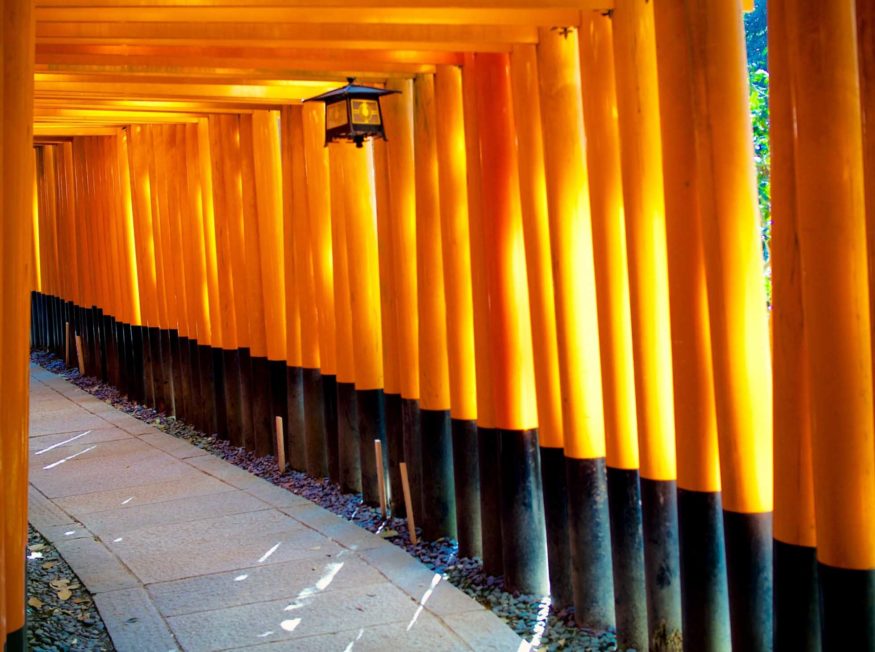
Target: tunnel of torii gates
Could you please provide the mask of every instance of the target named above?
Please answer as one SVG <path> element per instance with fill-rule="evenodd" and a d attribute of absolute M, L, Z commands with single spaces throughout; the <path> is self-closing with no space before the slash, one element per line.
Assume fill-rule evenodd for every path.
<path fill-rule="evenodd" d="M 275 453 L 274 416 L 283 416 L 288 463 L 375 503 L 379 486 L 373 440 L 381 440 L 392 513 L 405 513 L 398 463 L 409 466 L 414 510 L 424 538 L 455 537 L 461 555 L 476 556 L 513 591 L 549 595 L 588 628 L 616 628 L 620 649 L 754 650 L 875 650 L 875 424 L 870 293 L 875 226 L 875 3 L 868 0 L 769 0 L 773 222 L 771 310 L 765 290 L 740 0 L 393 0 L 229 0 L 220 5 L 144 0 L 3 0 L 0 264 L 0 466 L 0 621 L 8 650 L 23 649 L 29 346 L 51 349 L 124 393 L 261 455 Z M 400 93 L 381 98 L 387 140 L 325 145 L 325 105 L 302 100 L 342 85 L 346 77 Z"/>

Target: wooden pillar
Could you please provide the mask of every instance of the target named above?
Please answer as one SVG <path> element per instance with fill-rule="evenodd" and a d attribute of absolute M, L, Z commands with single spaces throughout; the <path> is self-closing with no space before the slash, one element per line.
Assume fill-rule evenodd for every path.
<path fill-rule="evenodd" d="M 413 505 L 422 505 L 422 485 L 420 415 L 420 386 L 419 313 L 417 307 L 417 277 L 416 242 L 417 235 L 416 206 L 416 192 L 414 172 L 414 93 L 412 80 L 390 79 L 386 87 L 400 93 L 387 96 L 381 100 L 385 129 L 391 136 L 387 143 L 387 156 L 389 171 L 390 203 L 393 220 L 393 241 L 396 254 L 394 265 L 397 297 L 396 310 L 402 404 L 404 455 L 409 473 Z"/>
<path fill-rule="evenodd" d="M 732 641 L 734 649 L 766 650 L 772 647 L 772 418 L 770 354 L 759 230 L 742 13 L 737 1 L 714 4 L 687 4 L 685 18 L 686 31 L 692 43 L 689 57 L 692 79 L 698 199 L 707 282 L 724 517 Z"/>
<path fill-rule="evenodd" d="M 538 594 L 547 593 L 546 540 L 540 462 L 538 456 L 538 429 L 530 320 L 519 187 L 519 176 L 508 56 L 503 54 L 477 54 L 477 86 L 480 92 L 478 111 L 482 165 L 481 207 L 483 256 L 478 258 L 484 266 L 490 299 L 489 332 L 492 344 L 492 378 L 496 425 L 500 432 L 501 519 L 503 532 L 527 532 L 527 537 L 507 536 L 502 539 L 505 583 L 513 590 Z"/>
<path fill-rule="evenodd" d="M 333 255 L 331 194 L 329 172 L 328 150 L 324 145 L 324 105 L 320 103 L 309 103 L 302 106 L 305 163 L 306 167 L 308 224 L 314 281 L 315 302 L 318 309 L 319 346 L 320 366 L 324 395 L 325 438 L 320 445 L 326 452 L 326 464 L 332 477 L 342 479 L 339 457 L 338 440 L 338 397 Z M 309 439 L 306 450 L 310 450 Z"/>
<path fill-rule="evenodd" d="M 319 327 L 319 314 L 315 299 L 310 237 L 310 221 L 308 205 L 303 112 L 301 107 L 289 107 L 282 110 L 282 139 L 285 242 L 295 244 L 288 249 L 285 261 L 287 312 L 295 305 L 299 317 L 287 313 L 288 347 L 294 347 L 295 329 L 299 331 L 301 354 L 301 381 L 304 424 L 304 432 L 288 431 L 289 460 L 293 467 L 302 471 L 305 467 L 305 440 L 326 440 L 324 390 L 320 370 Z M 329 455 L 329 475 L 333 481 L 338 481 L 336 458 Z"/>
<path fill-rule="evenodd" d="M 697 176 L 695 132 L 688 127 L 694 122 L 690 61 L 690 46 L 685 38 L 684 9 L 681 3 L 654 4 L 660 95 L 660 108 L 663 154 L 671 311 L 673 371 L 678 465 L 681 570 L 684 641 L 696 649 L 727 650 L 731 648 L 721 496 L 707 284 L 700 221 L 699 194 L 702 190 Z"/>
<path fill-rule="evenodd" d="M 556 312 L 545 173 L 545 162 L 538 78 L 538 62 L 535 45 L 519 45 L 514 47 L 511 58 L 511 77 L 515 115 L 526 116 L 532 128 L 517 130 L 519 148 L 520 188 L 530 306 L 538 413 L 540 455 L 542 470 L 551 594 L 554 605 L 560 608 L 573 604 L 572 557 L 568 517 L 568 495 L 566 479 L 566 461 L 563 448 L 564 437 L 556 324 Z"/>
<path fill-rule="evenodd" d="M 345 492 L 359 492 L 363 491 L 360 447 L 359 422 L 355 386 L 356 376 L 353 339 L 353 330 L 349 286 L 349 260 L 348 256 L 346 218 L 347 205 L 344 197 L 345 167 L 342 160 L 343 152 L 337 147 L 329 149 L 331 201 L 331 213 L 335 317 L 336 325 L 338 428 L 338 444 L 340 464 L 341 486 Z"/>
<path fill-rule="evenodd" d="M 252 141 L 254 160 L 254 185 L 258 225 L 258 261 L 261 266 L 261 289 L 264 312 L 267 350 L 270 450 L 277 455 L 274 427 L 276 417 L 283 417 L 284 427 L 289 425 L 287 419 L 288 401 L 295 401 L 302 415 L 297 422 L 303 421 L 303 405 L 300 322 L 298 311 L 298 300 L 294 278 L 286 279 L 285 256 L 289 257 L 294 264 L 294 241 L 286 249 L 284 236 L 283 177 L 280 148 L 279 114 L 269 111 L 255 111 L 252 115 Z M 256 262 L 249 257 L 249 264 Z"/>
<path fill-rule="evenodd" d="M 226 350 L 236 350 L 236 355 L 226 355 L 226 365 L 230 370 L 232 383 L 226 384 L 226 397 L 229 390 L 239 398 L 239 431 L 240 445 L 252 450 L 254 446 L 252 415 L 251 351 L 249 334 L 248 295 L 246 288 L 246 260 L 243 240 L 242 195 L 239 189 L 239 180 L 242 176 L 238 121 L 235 115 L 222 115 L 210 120 L 210 145 L 213 163 L 214 193 L 216 199 L 214 203 L 218 256 L 225 263 L 219 267 L 222 294 L 228 301 L 222 328 Z M 235 392 L 233 382 L 237 383 Z"/>
<path fill-rule="evenodd" d="M 814 502 L 811 451 L 811 403 L 801 279 L 802 275 L 796 211 L 796 165 L 793 98 L 791 90 L 791 64 L 788 50 L 785 0 L 774 0 L 769 5 L 770 131 L 772 160 L 771 173 L 771 214 L 773 222 L 771 243 L 774 410 L 774 448 L 776 452 L 774 468 L 774 647 L 778 650 L 820 651 L 820 621 L 818 599 Z"/>
<path fill-rule="evenodd" d="M 452 446 L 446 311 L 441 241 L 440 203 L 435 116 L 434 75 L 420 74 L 414 80 L 414 136 L 416 203 L 416 230 L 417 290 L 419 315 L 420 407 L 422 472 L 422 522 L 424 537 L 432 540 L 442 537 L 456 537 L 455 495 L 453 481 Z"/>
<path fill-rule="evenodd" d="M 0 492 L 4 516 L 1 524 L 4 561 L 0 568 L 5 599 L 3 638 L 8 652 L 26 650 L 25 621 L 25 571 L 24 556 L 27 540 L 28 388 L 28 347 L 30 307 L 29 287 L 32 228 L 32 118 L 34 31 L 32 3 L 19 0 L 9 0 L 0 7 L 0 47 L 2 51 L 2 73 L 0 77 L 0 125 L 0 159 L 0 296 L 0 303 L 4 317 L 0 326 L 0 350 L 5 366 L 0 382 L 0 428 L 4 434 L 0 441 L 0 451 L 3 462 Z"/>
<path fill-rule="evenodd" d="M 615 64 L 626 231 L 629 250 L 631 311 L 638 422 L 642 507 L 648 622 L 651 648 L 679 636 L 682 628 L 680 591 L 670 318 L 662 165 L 653 14 L 653 4 L 645 0 L 618 0 L 613 16 Z"/>
<path fill-rule="evenodd" d="M 456 518 L 460 555 L 470 557 L 482 557 L 481 537 L 479 476 L 476 421 L 477 409 L 470 242 L 468 215 L 469 207 L 466 179 L 467 171 L 461 69 L 453 66 L 440 66 L 435 77 L 435 94 L 437 121 L 437 147 L 440 199 L 442 256 L 446 306 L 453 461 L 455 484 Z"/>
<path fill-rule="evenodd" d="M 598 310 L 606 447 L 606 470 L 610 516 L 615 615 L 619 649 L 642 649 L 648 646 L 638 446 L 630 297 L 616 96 L 612 20 L 600 12 L 583 12 L 579 35 L 580 62 L 591 210 Z"/>
<path fill-rule="evenodd" d="M 403 436 L 403 424 L 397 316 L 397 282 L 394 275 L 395 254 L 394 249 L 394 228 L 391 207 L 387 147 L 385 141 L 374 139 L 374 155 L 379 261 L 381 316 L 384 380 L 384 396 L 388 466 L 391 511 L 394 516 L 404 516 L 406 512 L 403 487 L 400 471 L 400 463 L 404 461 Z"/>
<path fill-rule="evenodd" d="M 875 433 L 873 424 L 872 353 L 867 269 L 866 224 L 860 92 L 854 1 L 846 0 L 825 4 L 805 1 L 785 5 L 796 131 L 796 217 L 801 258 L 802 288 L 810 386 L 812 455 L 817 532 L 816 539 L 822 623 L 823 649 L 875 649 L 875 623 L 871 609 L 875 596 Z"/>
<path fill-rule="evenodd" d="M 557 333 L 567 468 L 572 552 L 576 573 L 573 583 L 577 623 L 599 629 L 613 627 L 615 622 L 607 495 L 606 456 L 595 271 L 581 91 L 578 39 L 576 30 L 565 34 L 541 28 L 538 56 L 555 294 Z"/>
<path fill-rule="evenodd" d="M 352 330 L 352 350 L 354 362 L 362 488 L 363 500 L 372 505 L 380 505 L 379 483 L 386 481 L 378 479 L 378 469 L 385 469 L 387 461 L 386 431 L 383 389 L 383 362 L 376 203 L 372 144 L 360 148 L 344 142 L 330 147 L 338 153 L 343 170 L 343 184 L 339 190 L 344 202 L 345 238 L 347 253 L 348 288 Z M 374 440 L 382 441 L 383 467 L 378 466 L 374 451 Z"/>
<path fill-rule="evenodd" d="M 484 572 L 490 575 L 500 575 L 503 571 L 502 533 L 499 504 L 500 498 L 500 478 L 498 473 L 499 439 L 496 426 L 491 379 L 492 357 L 489 330 L 489 305 L 484 256 L 481 193 L 481 156 L 478 113 L 479 95 L 476 58 L 469 52 L 465 56 L 463 72 L 463 100 L 468 201 L 475 348 L 475 370 L 477 391 L 478 467 L 480 477 L 481 539 Z"/>

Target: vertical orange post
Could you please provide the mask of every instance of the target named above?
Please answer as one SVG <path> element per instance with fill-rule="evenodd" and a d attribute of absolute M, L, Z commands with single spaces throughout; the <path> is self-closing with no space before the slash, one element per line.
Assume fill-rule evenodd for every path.
<path fill-rule="evenodd" d="M 688 127 L 694 122 L 689 44 L 684 20 L 684 9 L 681 3 L 654 4 L 660 95 L 660 107 L 663 154 L 671 311 L 673 371 L 678 465 L 682 607 L 684 616 L 684 640 L 697 649 L 730 649 L 729 612 L 726 576 L 720 479 L 707 284 L 700 218 L 695 132 Z"/>
<path fill-rule="evenodd" d="M 447 347 L 447 328 L 441 243 L 440 198 L 437 155 L 434 89 L 434 75 L 421 73 L 414 80 L 414 146 L 417 225 L 416 230 L 417 287 L 419 318 L 420 417 L 422 468 L 422 522 L 424 538 L 456 537 L 455 494 L 453 484 L 452 447 L 450 413 L 449 365 Z"/>
<path fill-rule="evenodd" d="M 394 276 L 394 247 L 393 224 L 386 143 L 375 138 L 374 146 L 375 186 L 376 192 L 381 314 L 384 379 L 384 396 L 388 466 L 390 489 L 391 512 L 396 516 L 404 516 L 406 508 L 399 464 L 404 460 L 403 441 L 403 427 L 399 353 L 397 329 L 397 311 L 396 280 Z"/>
<path fill-rule="evenodd" d="M 875 4 L 863 0 L 857 0 L 856 5 L 857 35 L 857 43 L 863 135 L 864 191 L 865 195 L 867 232 L 867 248 L 869 252 L 875 251 Z M 869 255 L 869 288 L 875 288 L 875 256 Z M 870 321 L 875 323 L 875 302 L 870 302 Z"/>
<path fill-rule="evenodd" d="M 421 476 L 419 403 L 420 395 L 419 315 L 417 308 L 416 213 L 416 194 L 414 172 L 414 111 L 413 84 L 412 80 L 390 79 L 387 84 L 388 89 L 396 90 L 400 93 L 384 97 L 381 102 L 386 133 L 391 134 L 386 147 L 389 172 L 390 203 L 393 220 L 394 270 L 396 282 L 397 333 L 399 344 L 399 361 L 402 408 L 404 457 L 409 471 L 413 504 L 421 507 Z"/>
<path fill-rule="evenodd" d="M 772 649 L 772 445 L 771 356 L 762 270 L 747 72 L 745 63 L 743 18 L 737 1 L 703 6 L 687 5 L 685 16 L 686 33 L 693 43 L 688 57 L 692 78 L 698 200 L 707 282 L 726 547 L 732 643 L 735 649 Z"/>
<path fill-rule="evenodd" d="M 816 534 L 811 451 L 811 401 L 802 289 L 802 277 L 796 207 L 796 146 L 793 125 L 795 111 L 791 82 L 792 67 L 787 39 L 786 0 L 774 0 L 768 5 L 769 29 L 771 188 L 772 237 L 771 241 L 774 410 L 774 537 L 774 645 L 777 650 L 820 650 L 820 636 L 816 554 Z"/>
<path fill-rule="evenodd" d="M 334 478 L 341 478 L 338 444 L 338 402 L 339 388 L 337 380 L 337 359 L 332 231 L 332 209 L 328 150 L 324 145 L 324 105 L 320 103 L 308 103 L 302 107 L 304 150 L 307 186 L 306 191 L 309 235 L 314 285 L 315 302 L 318 309 L 318 326 L 320 369 L 322 378 L 324 399 L 325 438 L 321 440 L 312 439 L 317 450 L 325 450 L 329 474 L 333 468 Z M 311 446 L 308 439 L 306 451 L 309 457 Z"/>
<path fill-rule="evenodd" d="M 442 254 L 446 307 L 453 461 L 457 527 L 460 555 L 482 557 L 477 432 L 477 400 L 469 219 L 469 201 L 466 182 L 467 170 L 462 81 L 461 69 L 454 66 L 440 66 L 435 77 L 436 122 L 440 201 Z"/>
<path fill-rule="evenodd" d="M 271 435 L 269 439 L 270 449 L 275 453 L 276 442 L 273 425 L 277 416 L 287 419 L 289 397 L 296 398 L 302 395 L 301 334 L 295 278 L 285 279 L 285 259 L 287 255 L 294 264 L 294 241 L 290 242 L 288 249 L 284 243 L 283 170 L 281 165 L 279 118 L 278 112 L 256 111 L 252 115 L 252 147 L 254 167 L 254 184 L 258 229 L 258 260 L 261 266 L 261 292 L 264 310 L 268 380 L 267 394 Z M 286 282 L 292 292 L 287 294 Z M 249 264 L 255 262 L 249 257 Z"/>
<path fill-rule="evenodd" d="M 679 567 L 674 416 L 669 295 L 666 235 L 653 5 L 647 0 L 617 0 L 613 15 L 615 67 L 625 216 L 628 250 L 633 346 L 639 443 L 643 533 L 647 543 L 644 548 L 648 622 L 651 647 L 664 638 L 675 639 L 682 630 Z"/>
<path fill-rule="evenodd" d="M 141 302 L 142 329 L 143 401 L 150 406 L 156 406 L 155 384 L 158 364 L 160 363 L 160 351 L 154 342 L 159 325 L 155 262 L 155 244 L 152 227 L 151 182 L 145 157 L 143 127 L 136 125 L 129 127 L 126 137 L 134 235 L 136 247 L 137 276 Z"/>
<path fill-rule="evenodd" d="M 242 278 L 236 275 L 236 259 L 232 245 L 232 234 L 235 204 L 225 179 L 234 177 L 230 170 L 226 175 L 226 164 L 232 144 L 226 135 L 229 124 L 229 116 L 209 117 L 204 133 L 204 127 L 200 126 L 199 137 L 201 146 L 202 166 L 208 165 L 212 192 L 212 212 L 216 267 L 216 281 L 221 302 L 218 322 L 214 324 L 221 332 L 221 354 L 216 356 L 217 365 L 221 366 L 223 390 L 217 404 L 224 402 L 229 442 L 236 446 L 242 446 L 247 443 L 251 429 L 251 417 L 248 399 L 248 385 L 243 385 L 249 374 L 248 360 L 238 331 L 245 331 L 242 326 L 238 328 L 238 314 L 243 295 Z M 209 156 L 208 162 L 203 160 L 208 150 Z"/>
<path fill-rule="evenodd" d="M 485 251 L 481 210 L 481 156 L 478 113 L 479 95 L 477 79 L 477 65 L 474 53 L 465 54 L 463 73 L 463 102 L 470 241 L 471 245 L 471 267 L 475 347 L 475 369 L 477 393 L 478 469 L 480 476 L 481 531 L 484 571 L 491 575 L 500 575 L 503 571 L 502 535 L 499 506 L 500 482 L 498 475 L 498 441 L 491 379 L 492 359 L 489 331 L 489 293 L 486 280 Z"/>
<path fill-rule="evenodd" d="M 807 1 L 785 4 L 796 131 L 796 212 L 802 275 L 802 286 L 812 414 L 811 427 L 817 550 L 823 649 L 875 649 L 875 619 L 871 616 L 875 587 L 875 429 L 873 421 L 872 338 L 869 304 L 872 295 L 867 272 L 866 223 L 861 97 L 854 1 L 842 0 L 826 4 Z"/>
<path fill-rule="evenodd" d="M 564 35 L 554 30 L 540 29 L 538 51 L 550 232 L 554 275 L 559 369 L 562 399 L 569 501 L 569 524 L 575 573 L 573 583 L 577 622 L 600 630 L 615 624 L 610 544 L 609 509 L 603 498 L 607 492 L 606 457 L 593 236 L 586 159 L 578 39 L 576 30 Z"/>
<path fill-rule="evenodd" d="M 341 149 L 329 147 L 332 239 L 336 346 L 337 364 L 338 446 L 341 486 L 345 492 L 362 492 L 360 444 L 355 386 L 356 381 L 352 321 L 349 286 L 349 271 L 346 223 L 346 205 L 343 186 L 346 182 Z M 313 461 L 325 469 L 327 464 L 325 447 L 316 450 L 318 457 Z"/>
<path fill-rule="evenodd" d="M 619 648 L 643 649 L 648 645 L 638 444 L 630 297 L 614 64 L 612 20 L 600 12 L 583 12 L 579 34 L 580 63 L 592 223 L 598 312 L 606 445 L 606 457 L 610 518 L 615 610 Z"/>
<path fill-rule="evenodd" d="M 347 269 L 358 427 L 360 468 L 363 499 L 369 504 L 378 505 L 380 501 L 378 469 L 374 455 L 374 440 L 386 443 L 386 431 L 383 389 L 383 363 L 376 204 L 372 145 L 368 144 L 360 148 L 344 142 L 330 147 L 338 155 L 343 171 L 343 182 L 339 190 L 344 206 L 344 236 L 347 252 Z"/>
<path fill-rule="evenodd" d="M 537 417 L 531 332 L 519 184 L 519 178 L 508 54 L 477 54 L 478 117 L 481 155 L 481 213 L 484 256 L 479 261 L 484 264 L 490 299 L 490 335 L 492 343 L 492 372 L 496 425 L 501 433 L 500 459 L 495 460 L 501 472 L 500 514 L 503 531 L 509 533 L 525 532 L 526 536 L 507 536 L 502 539 L 505 582 L 510 588 L 528 593 L 543 594 L 547 592 L 546 539 L 541 477 L 537 446 Z M 528 509 L 519 509 L 520 504 L 528 505 Z"/>
<path fill-rule="evenodd" d="M 517 115 L 526 115 L 534 128 L 518 130 L 520 173 L 520 188 L 533 339 L 534 366 L 537 391 L 540 454 L 544 484 L 544 496 L 551 595 L 554 605 L 560 608 L 573 604 L 571 547 L 568 519 L 568 497 L 565 467 L 564 438 L 556 324 L 556 304 L 554 300 L 554 289 L 543 141 L 536 47 L 532 45 L 516 45 L 512 51 L 511 70 L 514 110 Z"/>
<path fill-rule="evenodd" d="M 0 180 L 0 297 L 3 317 L 0 327 L 0 349 L 4 363 L 4 372 L 0 381 L 0 431 L 0 451 L 3 462 L 0 496 L 4 513 L 1 526 L 5 563 L 1 565 L 5 595 L 5 647 L 11 652 L 26 650 L 25 623 L 25 567 L 23 558 L 27 540 L 27 462 L 28 440 L 28 345 L 30 314 L 29 286 L 32 227 L 32 122 L 34 40 L 33 3 L 17 0 L 9 0 L 0 7 L 0 40 L 2 52 L 2 73 L 0 77 L 0 109 L 2 173 Z"/>
<path fill-rule="evenodd" d="M 295 245 L 287 250 L 285 260 L 288 346 L 292 348 L 296 345 L 296 323 L 299 333 L 301 356 L 301 403 L 304 419 L 304 432 L 289 431 L 290 462 L 295 469 L 305 469 L 305 441 L 326 440 L 324 390 L 320 366 L 319 317 L 314 286 L 313 257 L 311 251 L 310 222 L 305 154 L 304 120 L 302 107 L 287 107 L 282 112 L 282 134 L 284 214 L 285 241 Z M 336 454 L 329 457 L 329 477 L 334 481 L 339 480 Z M 294 409 L 295 395 L 288 393 L 288 409 Z M 293 388 L 296 384 L 290 368 L 289 389 Z M 298 316 L 290 314 L 294 306 Z"/>
<path fill-rule="evenodd" d="M 270 354 L 264 295 L 264 271 L 261 264 L 260 233 L 263 226 L 259 221 L 256 188 L 256 162 L 253 132 L 253 114 L 244 114 L 239 117 L 239 152 L 241 164 L 241 203 L 243 223 L 242 243 L 246 274 L 245 279 L 251 360 L 251 389 L 252 421 L 255 454 L 260 456 L 271 453 L 274 447 L 270 359 Z M 275 333 L 271 330 L 270 345 L 274 344 Z M 281 333 L 285 337 L 285 328 Z"/>

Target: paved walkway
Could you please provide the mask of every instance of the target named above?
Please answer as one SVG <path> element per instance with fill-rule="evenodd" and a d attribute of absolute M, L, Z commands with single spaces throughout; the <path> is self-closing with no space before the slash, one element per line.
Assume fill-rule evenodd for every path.
<path fill-rule="evenodd" d="M 397 547 L 311 503 L 111 407 L 55 375 L 35 366 L 31 367 L 30 521 L 55 545 L 92 594 L 119 651 L 152 652 L 254 649 L 307 651 L 412 650 L 518 650 L 522 641 L 498 618 Z"/>

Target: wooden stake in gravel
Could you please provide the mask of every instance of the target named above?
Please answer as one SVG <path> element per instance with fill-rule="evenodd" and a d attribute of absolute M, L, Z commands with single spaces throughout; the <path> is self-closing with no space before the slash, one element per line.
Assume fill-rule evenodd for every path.
<path fill-rule="evenodd" d="M 65 324 L 65 367 L 70 367 L 70 351 L 71 347 L 70 328 L 70 324 L 68 320 Z"/>
<path fill-rule="evenodd" d="M 79 371 L 81 376 L 85 376 L 85 367 L 82 340 L 80 335 L 75 335 L 75 342 L 77 354 Z"/>
<path fill-rule="evenodd" d="M 411 543 L 417 545 L 418 541 L 415 530 L 415 525 L 408 475 L 406 463 L 401 462 L 400 467 L 401 477 L 407 516 L 407 520 Z"/>
<path fill-rule="evenodd" d="M 278 416 L 275 418 L 276 434 L 277 456 L 279 470 L 281 474 L 285 472 L 286 466 L 286 462 L 283 433 L 283 422 L 282 417 Z"/>
<path fill-rule="evenodd" d="M 382 444 L 379 439 L 375 439 L 374 442 L 379 495 L 381 512 L 383 519 L 387 518 L 387 511 L 386 488 L 384 473 L 383 457 L 382 450 Z"/>

